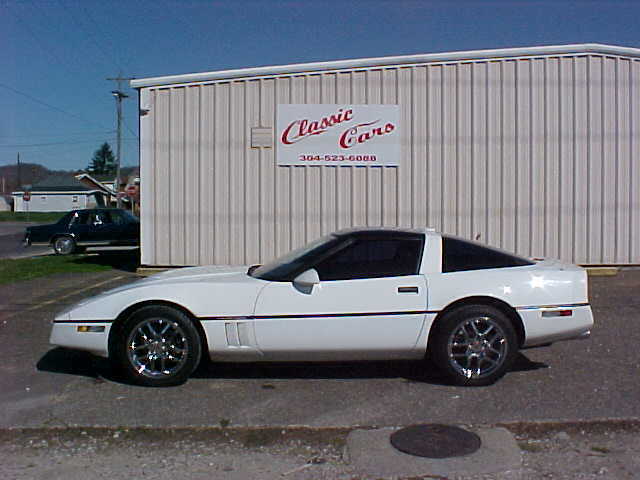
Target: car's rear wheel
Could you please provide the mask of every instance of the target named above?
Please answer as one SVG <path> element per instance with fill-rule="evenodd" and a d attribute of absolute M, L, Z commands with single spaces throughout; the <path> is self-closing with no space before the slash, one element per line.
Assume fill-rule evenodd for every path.
<path fill-rule="evenodd" d="M 435 363 L 453 384 L 465 386 L 482 386 L 492 384 L 503 376 L 511 366 L 516 356 L 518 346 L 516 333 L 509 318 L 500 310 L 488 305 L 467 305 L 448 312 L 438 321 L 431 343 L 431 350 Z"/>
<path fill-rule="evenodd" d="M 126 321 L 119 332 L 114 344 L 116 357 L 127 378 L 136 384 L 156 387 L 177 385 L 185 382 L 198 365 L 201 357 L 201 341 L 198 331 L 188 316 L 176 309 L 165 306 L 147 306 L 133 313 Z"/>
<path fill-rule="evenodd" d="M 54 252 L 58 255 L 65 255 L 72 254 L 76 249 L 76 244 L 73 238 L 66 236 L 61 236 L 56 238 L 53 242 L 53 248 Z"/>

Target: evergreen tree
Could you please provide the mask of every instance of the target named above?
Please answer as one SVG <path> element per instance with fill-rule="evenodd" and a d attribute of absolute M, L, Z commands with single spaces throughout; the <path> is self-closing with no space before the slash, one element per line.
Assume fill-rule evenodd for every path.
<path fill-rule="evenodd" d="M 90 173 L 98 175 L 104 175 L 115 174 L 116 167 L 115 166 L 115 158 L 110 146 L 107 142 L 104 142 L 98 150 L 95 151 L 90 164 L 87 169 Z"/>

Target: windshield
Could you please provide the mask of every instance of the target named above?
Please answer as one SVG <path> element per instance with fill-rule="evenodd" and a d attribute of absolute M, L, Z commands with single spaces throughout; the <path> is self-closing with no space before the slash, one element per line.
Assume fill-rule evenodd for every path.
<path fill-rule="evenodd" d="M 277 259 L 254 270 L 250 275 L 256 278 L 272 281 L 292 281 L 294 277 L 301 273 L 319 260 L 325 257 L 333 251 L 336 246 L 343 242 L 333 234 L 320 238 L 298 249 L 292 251 Z"/>
<path fill-rule="evenodd" d="M 77 212 L 72 211 L 62 216 L 56 223 L 58 225 L 64 225 L 69 223 L 74 215 L 77 215 Z"/>

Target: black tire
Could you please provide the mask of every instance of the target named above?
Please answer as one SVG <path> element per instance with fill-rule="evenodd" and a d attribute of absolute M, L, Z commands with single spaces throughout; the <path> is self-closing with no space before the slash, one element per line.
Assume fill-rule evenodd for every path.
<path fill-rule="evenodd" d="M 493 384 L 507 372 L 516 358 L 518 347 L 517 335 L 509 318 L 497 308 L 486 305 L 467 305 L 448 312 L 436 324 L 434 334 L 430 341 L 430 350 L 433 361 L 453 384 L 463 386 L 483 386 Z"/>
<path fill-rule="evenodd" d="M 201 338 L 191 319 L 181 311 L 165 306 L 152 306 L 140 308 L 128 318 L 119 330 L 113 344 L 115 357 L 125 376 L 135 384 L 154 387 L 162 387 L 183 384 L 199 364 L 202 352 Z"/>
<path fill-rule="evenodd" d="M 57 237 L 53 240 L 52 245 L 54 251 L 56 255 L 67 255 L 71 254 L 75 252 L 77 248 L 75 241 L 72 237 L 66 235 Z"/>

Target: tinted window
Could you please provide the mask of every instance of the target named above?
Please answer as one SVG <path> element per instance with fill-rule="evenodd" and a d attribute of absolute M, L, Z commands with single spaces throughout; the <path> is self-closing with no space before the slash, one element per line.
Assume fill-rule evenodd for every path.
<path fill-rule="evenodd" d="M 65 225 L 65 226 L 71 224 L 78 214 L 77 212 L 70 212 L 61 217 L 56 223 L 56 224 L 60 226 Z"/>
<path fill-rule="evenodd" d="M 111 218 L 112 223 L 113 223 L 117 225 L 123 225 L 127 222 L 122 212 L 118 211 L 110 211 L 109 214 Z"/>
<path fill-rule="evenodd" d="M 111 221 L 108 212 L 100 211 L 91 211 L 88 215 L 86 220 L 86 224 L 94 226 L 97 225 L 109 224 Z"/>
<path fill-rule="evenodd" d="M 520 257 L 455 238 L 443 236 L 443 257 L 442 272 L 448 272 L 463 271 L 484 269 L 514 267 L 519 266 L 532 265 L 532 262 Z"/>
<path fill-rule="evenodd" d="M 70 220 L 69 225 L 79 225 L 84 224 L 87 222 L 88 214 L 85 210 L 81 212 L 74 212 Z"/>
<path fill-rule="evenodd" d="M 124 223 L 139 223 L 139 218 L 127 210 L 118 210 L 117 213 L 123 217 L 123 219 Z"/>
<path fill-rule="evenodd" d="M 312 267 L 322 259 L 330 255 L 335 251 L 341 247 L 342 241 L 334 236 L 330 235 L 316 240 L 275 260 L 252 271 L 251 276 L 265 280 L 276 281 L 291 281 L 299 274 Z"/>
<path fill-rule="evenodd" d="M 423 239 L 417 238 L 357 238 L 342 249 L 314 266 L 318 272 L 320 280 L 342 280 L 366 278 L 374 278 L 409 275 L 418 274 L 423 244 Z"/>

